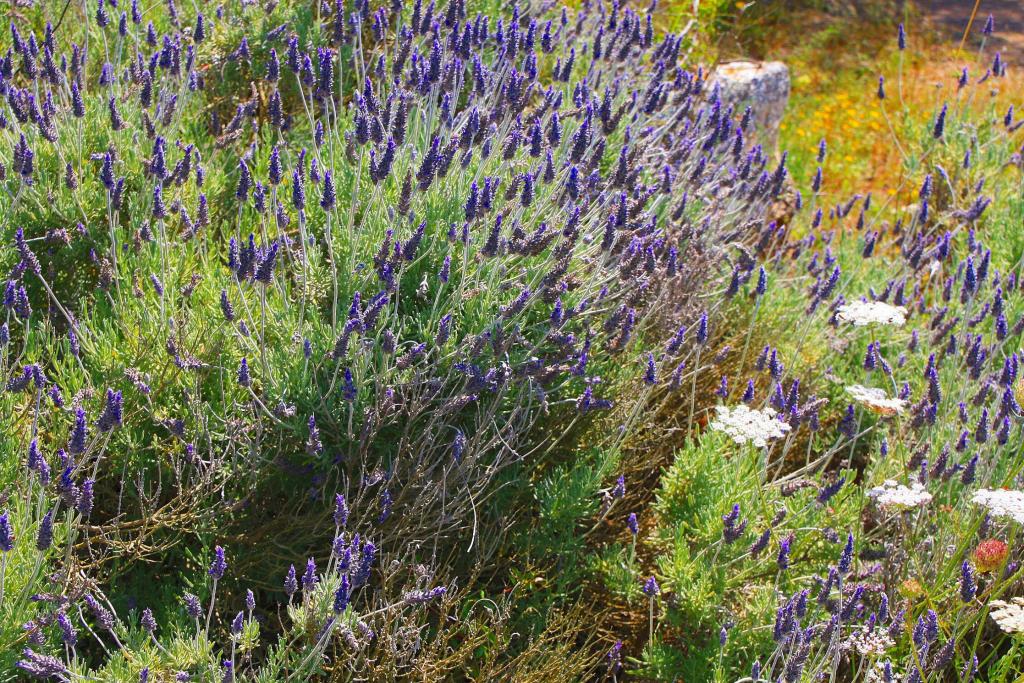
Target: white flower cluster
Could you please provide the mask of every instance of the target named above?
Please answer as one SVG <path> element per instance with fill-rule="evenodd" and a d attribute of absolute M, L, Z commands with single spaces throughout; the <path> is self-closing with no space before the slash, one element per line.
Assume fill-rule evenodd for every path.
<path fill-rule="evenodd" d="M 891 416 L 904 411 L 908 401 L 897 398 L 889 398 L 883 389 L 865 387 L 858 384 L 847 386 L 846 390 L 855 400 L 874 412 L 882 415 Z"/>
<path fill-rule="evenodd" d="M 776 419 L 776 413 L 773 409 L 753 410 L 741 404 L 732 408 L 721 406 L 716 406 L 717 419 L 711 423 L 711 428 L 725 433 L 734 441 L 739 444 L 752 443 L 759 447 L 765 447 L 770 440 L 783 437 L 791 428 L 789 424 Z"/>
<path fill-rule="evenodd" d="M 1024 491 L 999 489 L 1000 490 L 980 489 L 973 494 L 972 502 L 987 508 L 992 515 L 999 518 L 1009 518 L 1024 525 Z"/>
<path fill-rule="evenodd" d="M 840 306 L 837 312 L 837 318 L 842 321 L 849 322 L 856 326 L 864 326 L 873 324 L 903 326 L 906 321 L 907 309 L 902 306 L 895 306 L 879 301 L 866 302 L 862 301 L 854 301 L 854 302 Z"/>
<path fill-rule="evenodd" d="M 999 600 L 993 600 L 990 604 L 993 608 L 990 614 L 1000 629 L 1007 633 L 1014 634 L 1024 634 L 1024 598 L 1018 597 L 1013 597 L 1009 603 Z"/>
<path fill-rule="evenodd" d="M 909 509 L 925 505 L 932 500 L 932 496 L 923 485 L 916 481 L 912 481 L 910 488 L 893 480 L 886 480 L 882 485 L 869 490 L 867 495 L 875 499 L 879 506 L 885 509 Z"/>
<path fill-rule="evenodd" d="M 894 641 L 884 629 L 877 629 L 870 631 L 866 628 L 861 628 L 852 633 L 844 646 L 854 650 L 859 654 L 866 657 L 878 657 L 884 655 L 886 651 L 894 645 Z"/>

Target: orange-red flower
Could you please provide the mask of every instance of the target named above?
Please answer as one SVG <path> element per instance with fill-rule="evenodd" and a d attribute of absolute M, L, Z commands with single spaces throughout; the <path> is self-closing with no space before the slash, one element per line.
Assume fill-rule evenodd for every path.
<path fill-rule="evenodd" d="M 1006 543 L 997 539 L 988 539 L 981 542 L 974 551 L 974 561 L 979 572 L 986 573 L 993 571 L 1001 567 L 1004 563 L 1008 554 L 1008 547 Z"/>

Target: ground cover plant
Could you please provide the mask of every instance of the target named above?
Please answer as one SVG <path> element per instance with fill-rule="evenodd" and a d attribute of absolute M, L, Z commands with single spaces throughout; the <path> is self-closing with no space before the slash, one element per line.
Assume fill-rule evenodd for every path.
<path fill-rule="evenodd" d="M 1014 680 L 1020 673 L 1022 617 L 1018 529 L 1024 523 L 1020 281 L 1024 246 L 1018 120 L 988 95 L 1007 78 L 1001 57 L 983 52 L 927 110 L 901 98 L 906 31 L 893 27 L 895 73 L 883 73 L 874 95 L 899 124 L 871 129 L 898 149 L 903 185 L 883 198 L 831 193 L 828 141 L 793 156 L 814 172 L 793 185 L 789 156 L 761 146 L 745 105 L 723 101 L 696 56 L 700 26 L 677 25 L 678 6 L 600 4 L 485 6 L 465 2 L 165 3 L 93 1 L 12 6 L 9 41 L 0 65 L 4 295 L 0 338 L 0 678 L 65 680 L 713 680 Z"/>

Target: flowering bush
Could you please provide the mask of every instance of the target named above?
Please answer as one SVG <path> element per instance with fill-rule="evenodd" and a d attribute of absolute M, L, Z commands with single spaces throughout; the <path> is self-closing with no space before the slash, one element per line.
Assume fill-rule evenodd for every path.
<path fill-rule="evenodd" d="M 971 118 L 970 99 L 1005 76 L 999 55 L 982 78 L 965 73 L 916 138 L 896 141 L 920 184 L 914 206 L 873 203 L 870 194 L 827 204 L 824 142 L 806 202 L 790 183 L 786 159 L 758 146 L 749 109 L 723 100 L 702 69 L 682 64 L 688 34 L 655 34 L 656 6 L 510 7 L 476 15 L 464 3 L 282 3 L 179 7 L 93 0 L 85 6 L 28 6 L 11 25 L 11 48 L 0 62 L 0 131 L 12 154 L 2 167 L 4 311 L 0 333 L 0 444 L 0 666 L 17 676 L 124 681 L 447 678 L 526 679 L 618 677 L 623 668 L 653 678 L 930 680 L 957 673 L 1008 681 L 1019 668 L 1020 572 L 1021 338 L 1019 188 L 1014 111 Z"/>
<path fill-rule="evenodd" d="M 710 93 L 702 71 L 681 69 L 682 36 L 655 36 L 651 11 L 599 8 L 471 15 L 464 3 L 296 3 L 180 8 L 90 0 L 87 6 L 30 6 L 11 25 L 12 45 L 0 64 L 1 126 L 12 156 L 2 169 L 6 277 L 0 361 L 6 384 L 0 414 L 5 449 L 0 664 L 40 678 L 122 680 L 304 680 L 328 671 L 341 676 L 388 675 L 444 665 L 423 663 L 453 637 L 471 652 L 481 623 L 499 628 L 502 611 L 451 610 L 502 541 L 498 494 L 523 471 L 547 429 L 574 430 L 613 408 L 634 413 L 669 383 L 694 401 L 702 349 L 710 344 L 715 310 L 701 301 L 724 273 L 734 297 L 758 271 L 750 243 L 765 249 L 780 237 L 759 219 L 785 190 L 787 167 L 748 139 L 749 117 Z"/>
<path fill-rule="evenodd" d="M 744 349 L 763 339 L 763 351 L 720 370 L 718 418 L 707 433 L 695 435 L 675 453 L 647 521 L 622 514 L 620 536 L 603 542 L 590 579 L 624 610 L 650 611 L 649 625 L 640 623 L 609 654 L 609 670 L 630 669 L 648 678 L 699 680 L 1018 680 L 1023 669 L 1019 631 L 1022 416 L 1019 371 L 1024 312 L 1019 293 L 1024 242 L 1019 224 L 1021 166 L 1014 109 L 996 108 L 1006 69 L 1000 56 L 982 51 L 982 71 L 964 68 L 943 91 L 935 109 L 924 115 L 901 100 L 899 74 L 883 74 L 877 92 L 883 114 L 911 124 L 911 136 L 889 137 L 902 156 L 907 187 L 879 205 L 869 193 L 836 200 L 828 194 L 828 145 L 822 140 L 805 208 L 790 224 L 787 243 L 771 250 L 770 286 L 762 299 L 735 298 L 730 305 L 731 337 Z M 786 433 L 739 416 L 776 414 Z M 661 590 L 655 595 L 640 592 L 652 573 Z M 894 41 L 904 51 L 910 41 L 901 25 Z"/>

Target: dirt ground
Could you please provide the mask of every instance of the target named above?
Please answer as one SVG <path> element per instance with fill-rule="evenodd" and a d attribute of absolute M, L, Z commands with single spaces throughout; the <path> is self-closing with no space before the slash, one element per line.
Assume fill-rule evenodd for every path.
<path fill-rule="evenodd" d="M 967 39 L 967 46 L 977 48 L 983 39 L 982 30 L 989 15 L 993 15 L 995 22 L 995 34 L 989 38 L 988 49 L 1001 52 L 1010 69 L 1024 64 L 1024 0 L 919 0 L 919 6 L 927 20 L 939 31 L 957 43 L 962 39 L 976 5 L 977 11 Z"/>

